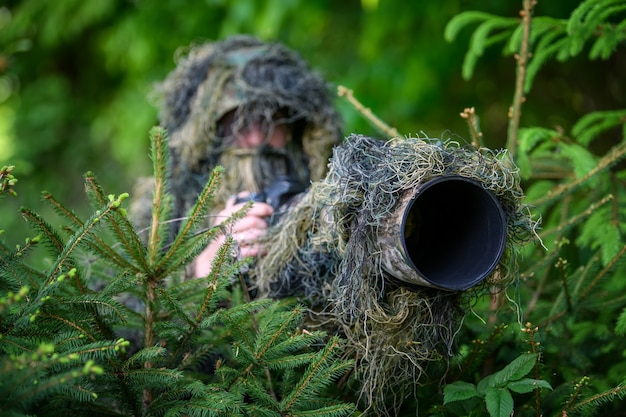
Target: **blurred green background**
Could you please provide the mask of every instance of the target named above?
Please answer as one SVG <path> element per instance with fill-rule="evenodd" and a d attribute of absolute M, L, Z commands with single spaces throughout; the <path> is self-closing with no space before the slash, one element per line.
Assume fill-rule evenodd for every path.
<path fill-rule="evenodd" d="M 250 33 L 266 40 L 277 40 L 298 51 L 331 83 L 349 88 L 362 103 L 404 135 L 469 138 L 468 129 L 459 114 L 465 107 L 476 107 L 487 146 L 496 148 L 505 146 L 508 108 L 513 95 L 515 66 L 512 56 L 503 56 L 500 46 L 487 50 L 471 80 L 462 79 L 461 68 L 471 31 L 464 33 L 453 43 L 445 42 L 443 34 L 447 22 L 460 11 L 477 10 L 504 16 L 518 16 L 522 0 L 448 0 L 426 1 L 386 0 L 57 0 L 0 1 L 0 165 L 16 165 L 18 198 L 5 198 L 0 205 L 0 226 L 8 243 L 21 241 L 29 234 L 16 214 L 20 206 L 40 208 L 40 191 L 47 190 L 81 215 L 88 206 L 82 188 L 82 174 L 93 170 L 108 193 L 130 192 L 136 177 L 151 174 L 147 131 L 157 123 L 156 110 L 149 97 L 154 84 L 174 68 L 177 50 L 188 45 L 240 33 Z M 615 54 L 610 61 L 550 63 L 539 75 L 523 110 L 522 125 L 569 129 L 578 118 L 591 111 L 626 107 L 623 75 L 626 71 L 625 54 Z M 381 136 L 344 98 L 336 101 L 344 118 L 345 132 Z M 566 19 L 579 1 L 539 1 L 534 14 Z M 612 145 L 599 143 L 598 155 Z"/>

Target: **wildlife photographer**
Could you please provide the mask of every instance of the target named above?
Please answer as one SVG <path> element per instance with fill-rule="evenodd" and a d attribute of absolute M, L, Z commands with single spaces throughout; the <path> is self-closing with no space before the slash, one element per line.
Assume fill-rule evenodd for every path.
<path fill-rule="evenodd" d="M 215 195 L 215 208 L 208 219 L 210 227 L 219 224 L 241 209 L 250 194 L 260 195 L 278 176 L 289 179 L 293 193 L 304 190 L 310 182 L 323 178 L 334 145 L 342 140 L 339 115 L 333 106 L 328 84 L 310 68 L 298 54 L 277 43 L 264 43 L 250 36 L 238 35 L 222 41 L 193 47 L 160 87 L 163 100 L 160 116 L 161 125 L 168 130 L 172 157 L 171 176 L 171 189 L 175 199 L 174 218 L 182 218 L 194 203 L 214 168 L 219 165 L 225 167 L 220 186 Z M 264 201 L 256 201 L 243 217 L 225 231 L 235 237 L 240 257 L 264 255 L 265 250 L 257 240 L 267 232 L 268 222 L 276 208 Z M 224 235 L 210 243 L 191 268 L 190 276 L 202 276 L 209 272 L 213 257 L 223 241 Z"/>
<path fill-rule="evenodd" d="M 533 238 L 535 225 L 523 203 L 518 171 L 505 152 L 472 148 L 447 139 L 397 137 L 385 141 L 354 134 L 343 140 L 339 116 L 333 106 L 328 84 L 294 52 L 277 43 L 265 43 L 248 36 L 235 36 L 225 40 L 193 47 L 161 85 L 160 123 L 168 130 L 171 155 L 170 183 L 174 201 L 174 219 L 182 219 L 194 204 L 216 165 L 225 167 L 206 226 L 218 226 L 250 201 L 254 201 L 241 219 L 222 228 L 223 235 L 212 241 L 188 269 L 189 278 L 206 276 L 226 233 L 235 239 L 237 256 L 255 258 L 247 277 L 257 296 L 277 298 L 296 296 L 308 303 L 315 323 L 346 338 L 356 365 L 355 374 L 360 383 L 358 394 L 365 407 L 382 416 L 410 395 L 428 363 L 445 361 L 452 355 L 454 336 L 473 294 L 502 290 L 517 278 L 510 267 L 515 245 Z M 138 208 L 133 215 L 141 228 L 141 219 L 150 218 Z"/>
<path fill-rule="evenodd" d="M 172 236 L 176 235 L 178 228 L 218 166 L 224 167 L 212 200 L 212 208 L 207 217 L 206 227 L 219 226 L 252 201 L 242 218 L 221 228 L 221 232 L 185 271 L 188 279 L 205 276 L 211 271 L 213 259 L 228 235 L 234 239 L 236 258 L 252 257 L 257 260 L 268 252 L 263 240 L 282 209 L 313 182 L 324 178 L 333 148 L 343 140 L 340 117 L 333 104 L 330 85 L 303 60 L 299 54 L 279 43 L 264 42 L 250 35 L 235 35 L 219 41 L 190 46 L 178 60 L 176 68 L 156 87 L 155 96 L 159 110 L 159 123 L 167 130 L 171 162 L 168 171 L 170 193 L 173 197 Z M 142 178 L 136 183 L 130 215 L 138 230 L 148 230 L 152 213 L 152 191 L 155 183 L 152 178 Z M 248 280 L 249 293 L 258 293 L 255 282 Z"/>

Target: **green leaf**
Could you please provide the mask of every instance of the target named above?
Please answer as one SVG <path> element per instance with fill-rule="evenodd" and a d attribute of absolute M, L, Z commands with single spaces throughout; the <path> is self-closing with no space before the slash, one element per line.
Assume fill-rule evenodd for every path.
<path fill-rule="evenodd" d="M 577 142 L 584 146 L 588 145 L 598 136 L 605 131 L 624 124 L 626 117 L 626 109 L 619 109 L 621 110 L 598 111 L 589 113 L 580 118 L 571 129 L 572 135 L 576 137 Z"/>
<path fill-rule="evenodd" d="M 479 394 L 474 384 L 469 383 L 462 381 L 456 381 L 455 383 L 449 384 L 444 387 L 444 405 L 450 402 L 457 401 L 466 400 L 474 397 L 479 396 Z"/>
<path fill-rule="evenodd" d="M 492 387 L 487 390 L 485 398 L 487 409 L 491 417 L 510 417 L 513 411 L 514 403 L 510 392 L 506 389 Z"/>
<path fill-rule="evenodd" d="M 519 145 L 517 159 L 517 164 L 520 170 L 522 177 L 526 179 L 531 177 L 532 173 L 532 167 L 530 161 L 530 156 L 533 150 L 540 144 L 550 142 L 553 138 L 560 137 L 560 133 L 554 130 L 540 127 L 531 127 L 527 128 L 523 128 L 519 130 Z"/>
<path fill-rule="evenodd" d="M 491 14 L 477 11 L 467 11 L 456 15 L 449 21 L 445 28 L 444 33 L 444 37 L 446 41 L 450 42 L 454 41 L 459 32 L 465 27 L 477 21 L 484 21 L 495 17 L 497 17 Z"/>
<path fill-rule="evenodd" d="M 622 232 L 619 227 L 616 227 L 613 221 L 613 212 L 611 207 L 601 207 L 594 211 L 588 218 L 582 227 L 576 240 L 576 244 L 582 247 L 587 246 L 594 250 L 600 250 L 601 257 L 603 265 L 608 265 L 619 252 L 623 246 Z"/>
<path fill-rule="evenodd" d="M 551 385 L 547 381 L 536 379 L 525 378 L 520 380 L 510 382 L 507 386 L 507 388 L 514 392 L 522 394 L 530 392 L 536 389 L 545 388 L 552 390 Z"/>
<path fill-rule="evenodd" d="M 494 386 L 493 383 L 494 375 L 488 375 L 480 381 L 479 382 L 476 389 L 479 395 L 484 396 L 486 393 L 489 387 Z"/>
<path fill-rule="evenodd" d="M 532 353 L 525 353 L 515 359 L 504 368 L 493 375 L 494 377 L 493 386 L 505 386 L 508 382 L 520 380 L 531 371 L 537 362 L 538 354 Z"/>
<path fill-rule="evenodd" d="M 529 62 L 527 69 L 524 91 L 529 92 L 536 75 L 546 62 L 558 51 L 563 49 L 567 43 L 567 39 L 563 30 L 555 29 L 556 30 L 549 31 L 537 41 L 532 58 Z"/>
<path fill-rule="evenodd" d="M 559 148 L 560 153 L 571 161 L 575 173 L 578 178 L 582 177 L 589 172 L 596 168 L 597 162 L 593 154 L 583 147 L 577 144 L 560 143 Z"/>
<path fill-rule="evenodd" d="M 604 244 L 603 242 L 600 246 L 601 250 L 601 254 L 602 264 L 606 266 L 610 264 L 613 259 L 618 255 L 624 244 L 623 238 L 619 228 L 609 223 L 606 228 L 606 233 L 603 239 Z"/>

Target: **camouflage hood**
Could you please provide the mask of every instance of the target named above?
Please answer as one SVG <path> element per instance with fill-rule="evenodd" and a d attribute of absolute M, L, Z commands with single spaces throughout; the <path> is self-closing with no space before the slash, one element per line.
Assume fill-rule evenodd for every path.
<path fill-rule="evenodd" d="M 297 132 L 292 135 L 293 146 L 301 147 L 305 160 L 301 164 L 308 168 L 311 181 L 323 178 L 333 146 L 342 140 L 340 119 L 333 105 L 328 84 L 317 74 L 313 72 L 299 55 L 279 44 L 264 43 L 253 37 L 239 35 L 222 41 L 193 47 L 179 62 L 177 67 L 157 89 L 161 99 L 160 122 L 169 131 L 172 160 L 172 188 L 179 203 L 188 207 L 203 187 L 211 171 L 217 164 L 224 148 L 228 147 L 219 131 L 219 121 L 229 112 L 234 112 L 233 133 L 252 121 L 261 120 L 270 122 L 277 111 L 285 112 L 288 123 L 297 126 Z"/>

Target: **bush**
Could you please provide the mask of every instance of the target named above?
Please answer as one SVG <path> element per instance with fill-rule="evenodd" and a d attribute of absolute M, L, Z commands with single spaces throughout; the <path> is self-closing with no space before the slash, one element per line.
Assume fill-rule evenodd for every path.
<path fill-rule="evenodd" d="M 216 234 L 216 230 L 202 230 L 200 220 L 211 203 L 213 184 L 209 183 L 171 245 L 165 244 L 169 231 L 169 204 L 164 174 L 167 158 L 164 132 L 155 128 L 151 133 L 154 168 L 158 186 L 153 205 L 154 221 L 147 238 L 128 221 L 124 209 L 125 195 L 106 195 L 91 172 L 84 179 L 93 210 L 92 216 L 82 219 L 47 192 L 43 200 L 58 213 L 62 225 L 56 227 L 29 208 L 20 211 L 35 235 L 14 248 L 0 244 L 0 408 L 6 416 L 70 414 L 114 416 L 251 415 L 358 415 L 349 385 L 334 383 L 354 365 L 344 358 L 341 339 L 305 329 L 304 307 L 289 301 L 247 301 L 245 284 L 235 280 L 243 263 L 232 260 L 232 242 L 225 242 L 209 277 L 188 281 L 182 279 L 184 268 Z M 445 37 L 452 42 L 461 30 L 475 25 L 462 71 L 469 80 L 486 50 L 497 45 L 516 60 L 516 75 L 510 112 L 507 145 L 525 181 L 527 200 L 543 215 L 540 241 L 521 250 L 517 285 L 476 300 L 456 338 L 457 352 L 447 369 L 431 369 L 432 379 L 415 388 L 415 399 L 405 401 L 398 415 L 428 414 L 445 416 L 490 415 L 619 415 L 624 405 L 626 365 L 626 310 L 624 253 L 626 172 L 621 162 L 626 152 L 626 109 L 606 109 L 590 112 L 567 127 L 522 125 L 522 110 L 540 72 L 549 61 L 604 60 L 622 50 L 626 34 L 625 6 L 621 0 L 585 0 L 565 19 L 533 15 L 534 1 L 524 0 L 520 19 L 470 11 L 458 14 L 447 25 Z M 468 121 L 472 142 L 481 147 L 480 109 L 466 109 L 462 115 Z M 11 199 L 17 185 L 10 166 L 0 170 L 0 195 Z"/>

